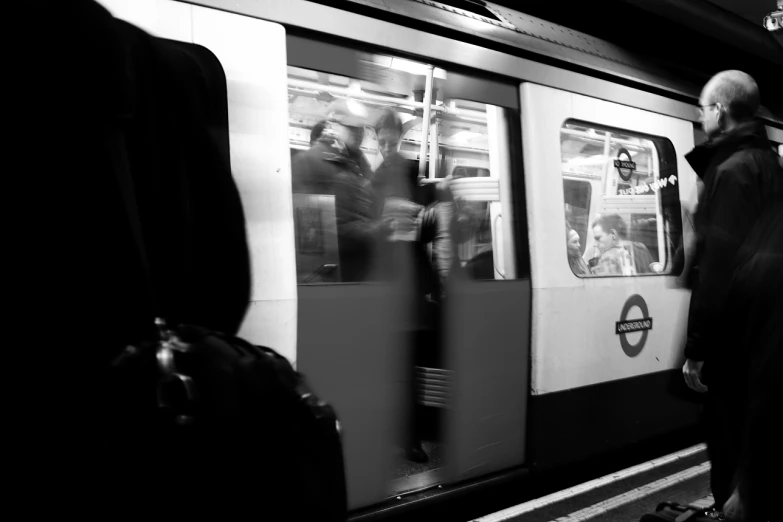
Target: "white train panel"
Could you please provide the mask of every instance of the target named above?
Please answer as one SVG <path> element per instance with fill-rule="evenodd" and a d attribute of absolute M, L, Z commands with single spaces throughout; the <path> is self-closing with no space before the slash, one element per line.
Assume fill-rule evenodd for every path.
<path fill-rule="evenodd" d="M 285 30 L 281 25 L 252 18 L 168 0 L 99 0 L 113 15 L 137 26 L 156 36 L 202 45 L 218 57 L 226 73 L 232 171 L 242 198 L 252 262 L 252 290 L 251 303 L 240 334 L 252 342 L 273 347 L 292 362 L 296 362 L 297 298 L 291 190 L 290 159 L 286 129 L 288 122 Z"/>
<path fill-rule="evenodd" d="M 578 278 L 569 266 L 564 231 L 565 226 L 561 134 L 564 123 L 571 119 L 623 129 L 628 131 L 666 138 L 673 144 L 677 163 L 677 179 L 680 194 L 688 194 L 693 185 L 694 174 L 681 155 L 693 148 L 692 126 L 689 122 L 537 85 L 522 84 L 523 139 L 531 254 L 533 294 L 532 359 L 533 367 L 531 387 L 534 394 L 543 394 L 670 369 L 678 365 L 684 337 L 689 292 L 673 288 L 674 276 L 650 273 L 631 277 L 594 277 L 590 275 Z M 617 334 L 618 322 L 652 317 L 651 329 Z M 636 306 L 630 297 L 639 295 L 645 304 Z M 633 196 L 629 197 L 627 212 L 633 212 Z M 592 235 L 592 214 L 587 234 Z M 621 317 L 627 302 L 630 309 Z M 593 191 L 602 185 L 595 183 Z"/>

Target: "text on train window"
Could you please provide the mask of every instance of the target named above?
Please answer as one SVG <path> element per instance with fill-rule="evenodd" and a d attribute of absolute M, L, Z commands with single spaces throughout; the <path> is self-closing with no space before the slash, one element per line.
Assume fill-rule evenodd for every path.
<path fill-rule="evenodd" d="M 666 274 L 671 272 L 675 253 L 680 246 L 682 232 L 675 150 L 669 140 L 568 119 L 561 129 L 561 151 L 566 225 L 565 236 L 568 263 L 575 275 L 581 277 L 604 276 L 630 276 Z"/>

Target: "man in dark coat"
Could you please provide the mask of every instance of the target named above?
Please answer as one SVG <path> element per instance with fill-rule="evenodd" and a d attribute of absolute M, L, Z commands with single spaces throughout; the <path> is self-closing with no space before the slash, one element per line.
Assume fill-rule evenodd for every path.
<path fill-rule="evenodd" d="M 373 215 L 374 203 L 370 179 L 371 171 L 368 163 L 360 149 L 367 117 L 367 110 L 363 105 L 352 100 L 338 100 L 329 107 L 328 120 L 319 138 L 310 149 L 297 155 L 292 162 L 292 189 L 294 193 L 305 194 L 332 195 L 335 199 L 340 274 L 342 282 L 355 282 L 367 280 L 370 275 L 379 226 Z"/>
<path fill-rule="evenodd" d="M 39 129 L 40 140 L 25 139 L 40 148 L 24 177 L 36 185 L 25 194 L 35 195 L 36 203 L 25 205 L 44 226 L 29 228 L 38 248 L 23 249 L 27 265 L 37 272 L 26 287 L 31 304 L 16 303 L 35 324 L 15 326 L 35 338 L 19 351 L 35 357 L 30 365 L 19 365 L 32 376 L 22 389 L 32 402 L 29 422 L 10 423 L 28 430 L 29 451 L 16 447 L 26 471 L 35 475 L 36 489 L 20 474 L 17 481 L 37 497 L 26 506 L 63 513 L 78 511 L 88 518 L 114 518 L 135 508 L 148 514 L 166 507 L 186 510 L 198 504 L 193 499 L 211 500 L 191 489 L 189 498 L 179 497 L 182 476 L 165 461 L 168 449 L 151 430 L 122 434 L 107 430 L 108 420 L 117 409 L 104 378 L 110 364 L 125 347 L 156 333 L 154 319 L 159 313 L 173 322 L 184 321 L 233 334 L 239 329 L 250 299 L 250 266 L 241 201 L 229 166 L 226 82 L 219 61 L 205 48 L 156 38 L 118 19 L 92 0 L 75 0 L 67 2 L 45 2 L 36 8 L 44 52 L 36 56 L 36 68 L 46 77 L 30 81 L 30 86 L 47 85 L 51 105 L 32 101 L 22 104 L 42 113 L 27 116 Z M 122 192 L 134 194 L 158 307 L 151 306 L 146 274 Z M 134 187 L 121 188 L 119 169 L 126 169 Z"/>
<path fill-rule="evenodd" d="M 742 345 L 740 334 L 746 327 L 741 316 L 730 316 L 729 285 L 737 260 L 737 253 L 765 212 L 783 198 L 783 173 L 767 137 L 763 124 L 754 118 L 759 106 L 759 88 L 751 77 L 739 71 L 725 71 L 712 78 L 703 89 L 700 99 L 701 121 L 709 139 L 689 153 L 686 158 L 704 184 L 702 196 L 694 222 L 697 239 L 692 293 L 683 374 L 689 386 L 698 392 L 706 392 L 705 417 L 711 465 L 711 487 L 717 508 L 722 508 L 736 487 L 735 473 L 738 465 L 743 416 L 746 408 L 745 393 L 748 376 L 740 362 L 745 359 L 746 347 Z"/>
<path fill-rule="evenodd" d="M 775 520 L 780 511 L 777 498 L 780 481 L 775 479 L 783 466 L 783 450 L 781 446 L 778 426 L 783 394 L 779 381 L 783 373 L 783 261 L 783 202 L 779 202 L 764 214 L 738 255 L 740 260 L 732 282 L 729 297 L 729 313 L 745 326 L 739 335 L 739 344 L 743 349 L 736 361 L 738 367 L 748 373 L 747 387 L 739 392 L 745 395 L 746 405 L 739 466 L 735 474 L 736 488 L 725 509 L 727 516 L 732 515 L 739 520 L 758 521 Z M 736 516 L 737 512 L 745 518 Z"/>

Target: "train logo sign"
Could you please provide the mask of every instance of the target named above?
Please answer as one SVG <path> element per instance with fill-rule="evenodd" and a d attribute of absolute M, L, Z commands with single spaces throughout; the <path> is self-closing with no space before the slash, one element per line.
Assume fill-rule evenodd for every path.
<path fill-rule="evenodd" d="M 620 320 L 616 322 L 616 334 L 619 335 L 621 346 L 626 355 L 630 357 L 635 357 L 641 352 L 646 342 L 648 335 L 648 331 L 652 329 L 653 319 L 649 315 L 649 311 L 645 301 L 639 294 L 634 294 L 628 298 L 624 305 L 621 313 Z M 627 317 L 630 310 L 634 306 L 638 307 L 642 313 L 642 319 L 628 320 Z M 641 337 L 636 344 L 631 344 L 627 338 L 627 334 L 640 331 L 643 332 Z"/>
<path fill-rule="evenodd" d="M 633 173 L 636 169 L 636 163 L 632 159 L 630 153 L 624 148 L 620 148 L 614 161 L 614 167 L 617 168 L 619 176 L 625 181 L 629 181 Z"/>

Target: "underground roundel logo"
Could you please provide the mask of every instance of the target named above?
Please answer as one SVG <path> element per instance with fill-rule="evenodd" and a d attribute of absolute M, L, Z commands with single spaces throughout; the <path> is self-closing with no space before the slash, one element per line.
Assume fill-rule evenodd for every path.
<path fill-rule="evenodd" d="M 618 173 L 622 180 L 627 181 L 631 179 L 633 173 L 636 169 L 636 164 L 632 159 L 630 153 L 624 148 L 620 148 L 614 161 L 614 165 L 617 169 Z"/>
<path fill-rule="evenodd" d="M 648 331 L 652 329 L 652 319 L 649 315 L 649 311 L 646 303 L 640 295 L 634 294 L 628 298 L 624 305 L 621 313 L 620 320 L 616 322 L 616 334 L 619 335 L 621 346 L 626 355 L 630 357 L 635 357 L 641 352 L 646 342 L 648 335 Z M 627 320 L 630 309 L 635 306 L 639 307 L 642 313 L 642 319 Z M 631 344 L 627 338 L 627 334 L 640 331 L 643 332 L 641 337 L 636 344 Z"/>

